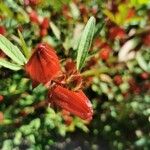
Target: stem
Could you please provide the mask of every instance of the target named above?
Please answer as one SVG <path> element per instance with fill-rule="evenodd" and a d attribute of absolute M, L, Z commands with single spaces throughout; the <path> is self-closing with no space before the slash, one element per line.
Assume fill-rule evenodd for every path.
<path fill-rule="evenodd" d="M 110 69 L 106 67 L 102 67 L 104 68 L 96 69 L 97 68 L 89 70 L 88 70 L 82 73 L 81 72 L 81 76 L 88 77 L 88 76 L 92 76 L 96 75 L 97 76 L 102 73 L 105 73 L 110 72 Z"/>

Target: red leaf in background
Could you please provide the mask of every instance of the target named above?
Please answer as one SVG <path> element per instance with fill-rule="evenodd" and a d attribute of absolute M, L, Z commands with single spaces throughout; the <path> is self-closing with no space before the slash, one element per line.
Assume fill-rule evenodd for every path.
<path fill-rule="evenodd" d="M 34 23 L 39 24 L 39 18 L 37 12 L 32 10 L 29 14 L 30 21 Z"/>
<path fill-rule="evenodd" d="M 112 27 L 111 29 L 110 27 L 109 34 L 109 38 L 113 40 L 116 38 L 120 39 L 124 39 L 126 36 L 125 30 L 119 27 Z"/>
<path fill-rule="evenodd" d="M 4 98 L 3 95 L 0 95 L 0 102 L 2 102 Z"/>
<path fill-rule="evenodd" d="M 24 3 L 26 6 L 31 5 L 36 5 L 40 3 L 42 1 L 40 0 L 24 0 Z"/>
<path fill-rule="evenodd" d="M 102 47 L 101 51 L 100 52 L 100 58 L 105 61 L 108 59 L 111 51 L 111 48 L 109 47 L 110 46 L 105 43 Z"/>
<path fill-rule="evenodd" d="M 126 18 L 129 19 L 133 18 L 136 14 L 136 12 L 134 8 L 132 8 L 128 10 L 128 13 Z"/>
<path fill-rule="evenodd" d="M 44 29 L 48 29 L 49 25 L 49 19 L 46 17 L 45 17 L 42 22 L 41 24 L 41 28 Z"/>
<path fill-rule="evenodd" d="M 6 30 L 4 26 L 0 26 L 0 34 L 4 35 L 6 32 Z"/>
<path fill-rule="evenodd" d="M 0 111 L 0 123 L 2 123 L 4 119 L 4 115 L 3 112 Z"/>
<path fill-rule="evenodd" d="M 145 35 L 144 35 L 142 39 L 144 44 L 149 47 L 150 47 L 150 33 L 149 33 Z"/>
<path fill-rule="evenodd" d="M 0 52 L 0 58 L 4 58 L 6 55 L 1 49 Z"/>
<path fill-rule="evenodd" d="M 72 18 L 69 7 L 68 5 L 63 5 L 62 8 L 62 15 L 68 20 L 72 19 Z"/>
<path fill-rule="evenodd" d="M 54 49 L 50 46 L 46 44 L 42 44 L 42 43 L 36 47 L 35 51 L 32 55 L 25 67 L 25 69 L 27 73 L 34 82 L 45 83 L 51 80 L 59 73 L 60 69 L 59 60 L 56 54 Z"/>
<path fill-rule="evenodd" d="M 53 104 L 60 107 L 65 110 L 66 110 L 75 115 L 76 115 L 81 118 L 85 120 L 89 120 L 90 121 L 92 119 L 93 111 L 91 103 L 84 93 L 81 91 L 73 91 L 69 90 L 66 88 L 59 86 L 57 86 L 53 88 L 51 92 L 50 90 L 49 97 L 49 101 Z"/>
<path fill-rule="evenodd" d="M 40 36 L 42 36 L 43 37 L 47 35 L 48 33 L 47 29 L 43 28 L 41 29 L 40 30 Z"/>
<path fill-rule="evenodd" d="M 115 75 L 114 79 L 114 83 L 117 85 L 119 85 L 123 83 L 123 81 L 121 75 Z"/>
<path fill-rule="evenodd" d="M 140 77 L 145 80 L 149 78 L 150 77 L 149 74 L 150 73 L 144 72 L 140 74 Z"/>

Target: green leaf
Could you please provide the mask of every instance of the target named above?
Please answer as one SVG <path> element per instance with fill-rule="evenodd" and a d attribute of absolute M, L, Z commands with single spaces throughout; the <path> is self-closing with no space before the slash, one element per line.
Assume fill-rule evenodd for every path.
<path fill-rule="evenodd" d="M 80 15 L 80 13 L 79 9 L 75 3 L 71 2 L 70 5 L 71 13 L 74 19 L 79 19 Z"/>
<path fill-rule="evenodd" d="M 2 15 L 6 15 L 8 17 L 13 17 L 13 13 L 9 7 L 2 2 L 0 2 L 0 12 L 4 14 Z"/>
<path fill-rule="evenodd" d="M 91 17 L 88 21 L 81 36 L 81 38 L 79 44 L 77 54 L 77 69 L 80 70 L 83 66 L 88 53 L 88 51 L 90 48 L 94 33 L 95 25 L 95 18 L 93 17 Z"/>
<path fill-rule="evenodd" d="M 19 65 L 11 63 L 3 59 L 0 59 L 0 66 L 2 66 L 6 68 L 8 68 L 15 71 L 22 69 L 21 68 Z"/>
<path fill-rule="evenodd" d="M 139 65 L 144 71 L 149 72 L 150 72 L 150 70 L 147 63 L 146 62 L 143 57 L 141 53 L 139 51 L 136 56 L 136 59 Z"/>
<path fill-rule="evenodd" d="M 106 9 L 105 8 L 103 12 L 112 22 L 116 22 L 115 19 L 115 18 L 114 14 L 110 11 Z"/>
<path fill-rule="evenodd" d="M 26 59 L 19 49 L 18 48 L 18 47 L 13 45 L 8 39 L 1 35 L 0 36 L 0 49 L 9 57 L 15 62 L 20 65 L 24 65 L 22 64 L 26 63 L 27 60 Z"/>
<path fill-rule="evenodd" d="M 54 34 L 59 41 L 60 39 L 61 34 L 60 31 L 56 25 L 52 22 L 50 22 L 50 26 Z"/>
<path fill-rule="evenodd" d="M 23 52 L 23 54 L 27 57 L 25 58 L 29 58 L 29 52 L 26 44 L 23 37 L 22 33 L 18 30 L 18 33 L 20 40 L 21 43 L 20 44 L 22 48 Z"/>
<path fill-rule="evenodd" d="M 97 25 L 96 25 L 94 34 L 94 38 L 98 36 L 99 36 L 100 33 L 105 25 L 104 19 L 102 18 Z"/>

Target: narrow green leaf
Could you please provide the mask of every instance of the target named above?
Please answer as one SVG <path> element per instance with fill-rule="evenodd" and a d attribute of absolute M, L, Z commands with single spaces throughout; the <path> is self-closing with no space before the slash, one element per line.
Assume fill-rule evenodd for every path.
<path fill-rule="evenodd" d="M 8 39 L 1 35 L 0 36 L 0 49 L 9 57 L 15 62 L 20 65 L 24 65 L 22 64 L 26 63 L 26 59 L 19 49 L 18 48 L 18 47 L 13 45 Z"/>
<path fill-rule="evenodd" d="M 50 22 L 50 26 L 54 34 L 59 41 L 60 39 L 61 34 L 60 31 L 56 25 L 52 22 Z"/>
<path fill-rule="evenodd" d="M 75 3 L 71 2 L 70 5 L 71 12 L 74 19 L 79 19 L 80 15 L 80 13 L 79 9 Z"/>
<path fill-rule="evenodd" d="M 94 33 L 95 27 L 95 18 L 93 17 L 91 17 L 88 21 L 82 33 L 81 38 L 79 42 L 79 44 L 77 54 L 77 69 L 80 70 L 83 66 L 88 53 L 88 51 L 90 48 Z"/>
<path fill-rule="evenodd" d="M 23 53 L 26 57 L 27 59 L 29 56 L 29 52 L 26 44 L 23 37 L 22 33 L 18 30 L 18 33 L 20 40 L 21 43 L 20 44 L 22 48 L 23 52 Z"/>
<path fill-rule="evenodd" d="M 139 51 L 136 56 L 136 59 L 139 65 L 144 71 L 149 72 L 150 72 L 148 65 L 144 59 L 141 53 Z"/>
<path fill-rule="evenodd" d="M 3 59 L 0 59 L 0 66 L 2 66 L 9 69 L 16 71 L 21 69 L 21 67 L 19 65 L 11 63 Z"/>

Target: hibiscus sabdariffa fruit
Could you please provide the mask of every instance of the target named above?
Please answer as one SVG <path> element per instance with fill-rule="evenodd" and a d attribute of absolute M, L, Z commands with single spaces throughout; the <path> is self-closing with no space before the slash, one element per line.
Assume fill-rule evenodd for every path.
<path fill-rule="evenodd" d="M 41 83 L 45 85 L 48 90 L 48 99 L 49 103 L 53 104 L 59 107 L 60 108 L 70 112 L 70 113 L 75 115 L 85 120 L 91 121 L 93 114 L 92 104 L 86 96 L 82 91 L 81 88 L 82 82 L 82 78 L 79 72 L 77 72 L 75 65 L 72 61 L 67 62 L 65 69 L 65 71 L 61 71 L 59 60 L 53 48 L 47 44 L 46 44 L 40 43 L 42 44 L 38 44 L 30 58 L 25 66 L 25 70 L 26 72 L 32 80 L 33 86 L 34 87 Z"/>
<path fill-rule="evenodd" d="M 88 98 L 86 96 L 81 90 L 77 91 L 72 91 L 59 85 L 56 85 L 50 90 L 48 96 L 50 103 L 70 112 L 71 113 L 77 116 L 78 116 L 83 119 L 86 120 L 90 121 L 92 119 L 93 113 L 92 105 Z"/>
<path fill-rule="evenodd" d="M 43 83 L 44 84 L 48 82 L 54 78 L 54 77 L 58 75 L 60 71 L 60 67 L 59 60 L 55 52 L 55 51 L 50 45 L 41 43 L 42 44 L 38 44 L 38 45 L 35 49 L 35 50 L 31 56 L 29 60 L 25 66 L 25 69 L 30 78 L 35 82 L 39 83 Z"/>

